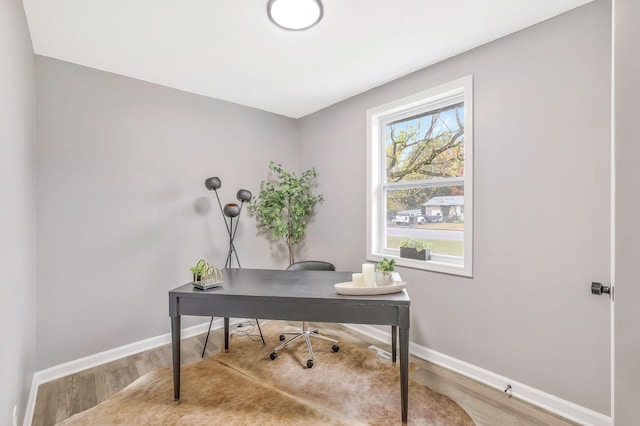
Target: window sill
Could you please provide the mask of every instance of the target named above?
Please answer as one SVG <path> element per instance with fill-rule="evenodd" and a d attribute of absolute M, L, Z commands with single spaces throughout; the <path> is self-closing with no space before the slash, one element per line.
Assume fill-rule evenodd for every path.
<path fill-rule="evenodd" d="M 432 254 L 430 260 L 425 261 L 401 257 L 397 254 L 370 254 L 367 259 L 368 261 L 377 262 L 385 258 L 394 259 L 397 266 L 432 272 L 442 273 L 470 278 L 473 276 L 471 270 L 465 267 L 463 258 L 449 256 L 437 255 Z"/>

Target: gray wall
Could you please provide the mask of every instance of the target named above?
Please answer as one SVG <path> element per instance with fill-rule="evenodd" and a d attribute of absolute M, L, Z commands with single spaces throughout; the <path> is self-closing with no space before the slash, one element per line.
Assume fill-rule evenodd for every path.
<path fill-rule="evenodd" d="M 412 297 L 412 341 L 603 413 L 609 414 L 609 350 L 609 313 L 605 303 L 589 294 L 589 282 L 609 279 L 610 221 L 610 3 L 601 0 L 355 97 L 296 122 L 286 118 L 46 58 L 37 58 L 38 143 L 37 158 L 38 291 L 37 370 L 168 331 L 166 291 L 188 280 L 188 267 L 201 256 L 220 264 L 225 260 L 227 239 L 217 206 L 202 184 L 204 177 L 218 175 L 223 179 L 222 202 L 232 201 L 239 186 L 257 192 L 270 158 L 292 169 L 318 168 L 325 201 L 311 225 L 300 258 L 322 258 L 335 262 L 340 269 L 357 269 L 365 258 L 365 110 L 468 74 L 474 74 L 475 106 L 475 262 L 473 279 L 402 269 Z M 285 261 L 263 237 L 256 238 L 253 220 L 244 214 L 237 244 L 244 267 L 283 267 Z"/>
<path fill-rule="evenodd" d="M 267 176 L 269 159 L 276 160 L 293 169 L 297 168 L 296 127 L 292 119 L 135 80 L 44 57 L 37 57 L 36 64 L 38 83 L 37 185 L 38 315 L 37 322 L 38 370 L 126 344 L 168 332 L 167 291 L 190 280 L 189 268 L 202 257 L 219 266 L 224 266 L 228 239 L 215 197 L 204 188 L 204 178 L 211 176 L 222 178 L 221 199 L 223 203 L 234 201 L 237 189 L 246 188 L 257 194 L 260 181 Z M 254 220 L 243 212 L 235 244 L 243 267 L 285 267 L 286 257 L 276 257 L 265 237 L 256 238 Z M 184 323 L 186 327 L 204 319 L 197 318 Z"/>
<path fill-rule="evenodd" d="M 21 0 L 9 0 L 0 2 L 0 217 L 0 322 L 3 326 L 3 341 L 0 353 L 0 376 L 2 380 L 2 390 L 0 394 L 0 424 L 10 424 L 13 407 L 18 405 L 18 419 L 23 415 L 35 367 L 36 272 L 35 267 L 35 180 L 34 159 L 35 137 L 35 84 L 34 55 Z"/>
<path fill-rule="evenodd" d="M 637 196 L 640 179 L 640 148 L 637 125 L 640 108 L 637 103 L 640 96 L 640 59 L 637 54 L 640 43 L 640 5 L 637 0 L 614 0 L 614 79 L 615 91 L 614 96 L 615 120 L 614 124 L 615 140 L 615 251 L 616 255 L 614 275 L 615 293 L 615 391 L 614 412 L 615 424 L 619 426 L 634 425 L 638 423 L 638 403 L 640 399 L 640 370 L 638 360 L 640 352 L 640 315 L 637 308 L 640 303 L 640 286 L 637 269 L 640 240 L 640 203 Z"/>
<path fill-rule="evenodd" d="M 314 226 L 310 228 L 307 240 L 310 257 L 328 259 L 343 269 L 358 269 L 365 258 L 365 110 L 472 73 L 474 80 L 475 206 L 473 279 L 400 268 L 412 298 L 412 341 L 608 415 L 609 409 L 610 318 L 608 305 L 588 292 L 591 280 L 609 281 L 610 269 L 610 81 L 611 7 L 609 1 L 598 1 L 458 56 L 328 108 L 301 120 L 302 142 L 300 167 L 317 166 L 326 200 Z"/>

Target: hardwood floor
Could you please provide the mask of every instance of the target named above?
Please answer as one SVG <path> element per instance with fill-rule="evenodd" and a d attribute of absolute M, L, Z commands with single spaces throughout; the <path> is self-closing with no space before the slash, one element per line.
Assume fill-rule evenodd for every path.
<path fill-rule="evenodd" d="M 108 363 L 40 385 L 37 396 L 32 426 L 50 426 L 62 421 L 74 414 L 92 407 L 105 400 L 144 374 L 158 368 L 171 366 L 171 348 L 169 344 Z M 508 398 L 505 393 L 446 369 L 415 357 L 411 357 L 417 368 L 412 374 L 413 379 L 428 386 L 432 389 L 448 396 L 462 406 L 479 426 L 550 425 L 572 425 L 576 424 L 516 398 Z M 388 351 L 390 347 L 344 326 L 337 324 L 315 324 L 320 326 L 322 333 L 366 347 L 374 345 Z M 182 346 L 182 363 L 186 364 L 199 361 L 205 334 L 183 340 Z M 215 344 L 222 341 L 222 330 L 214 330 L 209 340 L 206 356 L 214 355 L 220 348 Z M 234 338 L 257 338 L 247 334 L 247 324 L 242 328 L 232 329 L 231 345 Z"/>

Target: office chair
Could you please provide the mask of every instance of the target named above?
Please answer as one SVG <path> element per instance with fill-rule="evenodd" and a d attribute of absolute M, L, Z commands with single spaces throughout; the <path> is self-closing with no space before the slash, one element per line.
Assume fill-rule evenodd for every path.
<path fill-rule="evenodd" d="M 310 331 L 308 328 L 308 322 L 304 321 L 302 325 L 302 330 L 297 332 L 284 331 L 279 337 L 280 341 L 285 341 L 285 335 L 294 335 L 289 340 L 277 346 L 270 355 L 270 360 L 274 360 L 278 357 L 277 353 L 279 350 L 300 339 L 304 339 L 306 342 L 310 357 L 307 361 L 306 364 L 308 368 L 312 368 L 314 364 L 312 347 L 310 337 L 328 341 L 333 343 L 332 349 L 335 353 L 339 351 L 339 342 L 336 340 L 319 334 L 317 330 Z M 291 271 L 302 270 L 333 271 L 336 270 L 334 265 L 328 262 L 320 261 L 301 261 L 291 265 L 286 269 Z"/>

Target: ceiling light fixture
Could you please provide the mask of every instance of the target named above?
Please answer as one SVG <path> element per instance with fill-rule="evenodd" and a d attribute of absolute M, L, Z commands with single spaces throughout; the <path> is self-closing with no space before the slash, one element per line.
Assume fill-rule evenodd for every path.
<path fill-rule="evenodd" d="M 323 8 L 320 0 L 269 0 L 267 6 L 268 16 L 273 23 L 282 28 L 288 30 L 304 30 L 310 28 L 318 23 L 321 19 L 323 15 Z"/>

